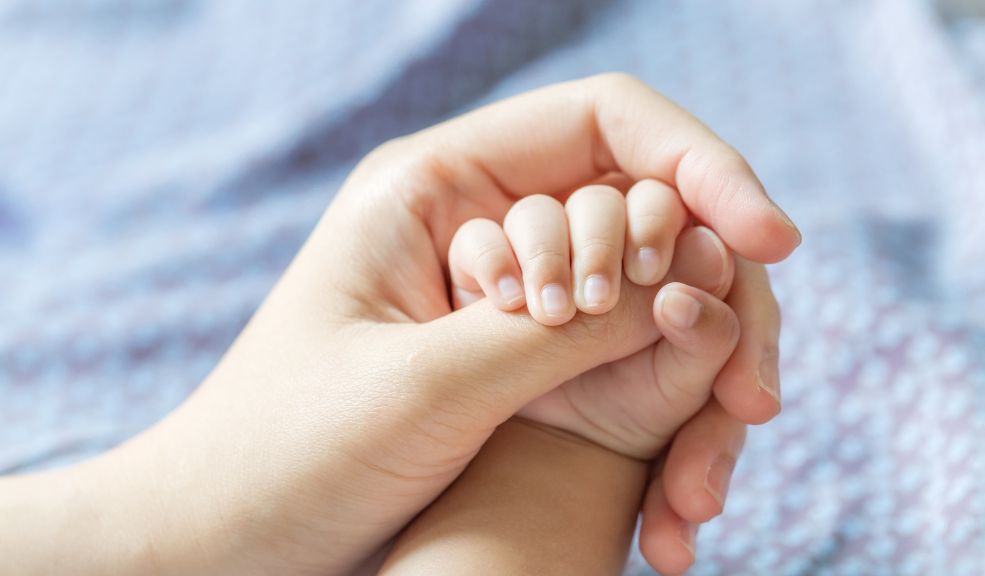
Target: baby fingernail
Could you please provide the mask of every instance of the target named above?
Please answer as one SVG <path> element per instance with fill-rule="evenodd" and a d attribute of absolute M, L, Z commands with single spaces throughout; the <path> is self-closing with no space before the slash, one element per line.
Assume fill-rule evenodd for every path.
<path fill-rule="evenodd" d="M 768 394 L 780 405 L 781 399 L 779 387 L 778 361 L 776 353 L 769 353 L 762 359 L 757 376 L 757 384 L 759 388 Z"/>
<path fill-rule="evenodd" d="M 585 281 L 583 289 L 583 293 L 586 303 L 591 306 L 596 306 L 604 304 L 608 301 L 611 291 L 611 287 L 608 280 L 605 276 L 597 275 L 590 275 Z"/>
<path fill-rule="evenodd" d="M 673 326 L 679 329 L 686 329 L 692 327 L 697 321 L 700 315 L 702 307 L 699 301 L 688 294 L 680 290 L 671 290 L 663 293 L 661 307 L 661 311 L 667 321 Z"/>
<path fill-rule="evenodd" d="M 568 298 L 566 290 L 559 284 L 547 284 L 542 288 L 541 295 L 541 301 L 544 312 L 550 316 L 561 316 L 567 313 L 568 309 Z"/>
<path fill-rule="evenodd" d="M 718 503 L 723 510 L 735 462 L 733 458 L 723 455 L 714 461 L 707 469 L 704 484 L 705 489 Z"/>
<path fill-rule="evenodd" d="M 481 299 L 483 295 L 480 293 L 472 292 L 456 286 L 454 289 L 459 302 L 462 307 L 467 306 Z"/>
<path fill-rule="evenodd" d="M 504 276 L 496 283 L 501 297 L 505 303 L 509 304 L 514 302 L 523 296 L 522 288 L 518 280 L 512 276 Z"/>
<path fill-rule="evenodd" d="M 639 274 L 647 281 L 654 282 L 658 280 L 657 275 L 659 271 L 660 261 L 659 255 L 656 249 L 648 247 L 644 247 L 639 249 L 637 254 L 639 266 Z"/>
<path fill-rule="evenodd" d="M 690 553 L 693 559 L 695 556 L 695 542 L 697 530 L 697 524 L 690 523 L 685 521 L 681 524 L 679 537 L 681 542 Z"/>

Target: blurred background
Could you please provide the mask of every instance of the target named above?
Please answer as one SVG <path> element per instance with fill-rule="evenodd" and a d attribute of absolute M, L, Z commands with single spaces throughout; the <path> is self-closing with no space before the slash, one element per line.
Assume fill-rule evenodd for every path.
<path fill-rule="evenodd" d="M 495 99 L 554 82 L 612 70 L 631 72 L 684 105 L 745 154 L 773 195 L 801 226 L 806 240 L 795 256 L 771 271 L 784 311 L 784 413 L 771 424 L 752 430 L 723 516 L 702 528 L 695 574 L 985 574 L 985 121 L 985 5 L 972 0 L 554 0 L 281 0 L 261 3 L 238 0 L 0 0 L 0 473 L 19 472 L 72 463 L 110 448 L 155 422 L 182 401 L 217 361 L 300 246 L 354 162 L 377 144 Z M 636 553 L 627 573 L 650 574 Z"/>

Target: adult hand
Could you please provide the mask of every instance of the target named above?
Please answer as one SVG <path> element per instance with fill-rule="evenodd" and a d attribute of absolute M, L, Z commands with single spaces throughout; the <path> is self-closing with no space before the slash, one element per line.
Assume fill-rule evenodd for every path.
<path fill-rule="evenodd" d="M 559 195 L 609 172 L 664 181 L 679 190 L 688 208 L 741 256 L 764 263 L 782 259 L 800 242 L 795 227 L 769 199 L 742 157 L 685 112 L 631 77 L 608 75 L 551 87 L 503 102 L 381 147 L 357 167 L 291 267 L 215 371 L 185 404 L 156 427 L 104 457 L 65 474 L 44 479 L 67 505 L 59 517 L 67 526 L 92 526 L 73 540 L 80 554 L 64 553 L 65 559 L 93 558 L 94 571 L 193 573 L 346 573 L 390 538 L 457 476 L 494 428 L 524 405 L 565 380 L 650 345 L 658 337 L 649 312 L 655 290 L 624 284 L 619 306 L 606 316 L 580 316 L 561 328 L 546 328 L 523 314 L 505 314 L 482 302 L 452 313 L 448 302 L 444 256 L 456 227 L 475 216 L 498 220 L 518 197 L 535 193 Z M 12 545 L 11 556 L 30 568 L 30 550 Z M 740 373 L 748 376 L 748 358 L 738 355 Z"/>
<path fill-rule="evenodd" d="M 681 573 L 694 561 L 697 527 L 723 512 L 733 470 L 744 444 L 747 424 L 764 423 L 780 411 L 779 379 L 777 370 L 780 311 L 769 285 L 769 279 L 763 266 L 737 257 L 734 282 L 726 302 L 736 312 L 742 332 L 737 348 L 716 379 L 713 388 L 715 397 L 678 430 L 663 460 L 655 466 L 643 504 L 639 546 L 648 563 L 656 570 L 665 574 Z"/>

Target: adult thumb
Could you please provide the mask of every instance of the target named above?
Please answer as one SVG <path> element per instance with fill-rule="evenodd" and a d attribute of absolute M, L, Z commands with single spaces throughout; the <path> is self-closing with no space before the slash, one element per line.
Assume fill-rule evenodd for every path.
<path fill-rule="evenodd" d="M 565 326 L 549 327 L 539 324 L 524 310 L 511 313 L 501 311 L 485 299 L 418 327 L 420 331 L 411 364 L 418 390 L 431 410 L 450 410 L 480 426 L 496 426 L 539 395 L 592 368 L 627 356 L 655 342 L 660 336 L 652 317 L 651 308 L 656 293 L 664 284 L 675 281 L 690 285 L 722 298 L 728 291 L 734 271 L 734 263 L 730 252 L 714 232 L 704 227 L 694 227 L 684 231 L 678 238 L 670 271 L 662 284 L 643 288 L 623 278 L 620 301 L 611 312 L 601 315 L 579 314 Z"/>

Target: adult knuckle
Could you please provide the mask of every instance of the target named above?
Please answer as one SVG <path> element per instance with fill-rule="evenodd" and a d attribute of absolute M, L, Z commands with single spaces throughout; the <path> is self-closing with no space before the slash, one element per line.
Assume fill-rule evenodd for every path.
<path fill-rule="evenodd" d="M 620 91 L 618 90 L 633 89 L 645 85 L 639 78 L 629 73 L 621 71 L 613 71 L 597 75 L 592 78 L 596 83 L 606 89 Z"/>
<path fill-rule="evenodd" d="M 369 157 L 380 157 L 384 158 L 396 156 L 404 152 L 408 149 L 408 145 L 411 138 L 410 136 L 399 136 L 387 140 L 377 146 L 369 153 Z"/>
<path fill-rule="evenodd" d="M 383 193 L 398 198 L 409 208 L 416 213 L 424 214 L 429 212 L 432 207 L 435 191 L 455 186 L 455 174 L 440 150 L 429 144 L 416 140 L 412 146 L 405 142 L 393 144 L 391 150 L 384 152 L 388 159 L 386 164 L 380 166 L 375 176 L 382 179 L 383 185 L 379 188 Z"/>
<path fill-rule="evenodd" d="M 444 181 L 449 180 L 449 168 L 444 154 L 433 146 L 421 143 L 421 145 L 407 146 L 403 147 L 404 152 L 402 159 L 401 166 L 406 174 L 411 177 L 422 177 Z"/>

